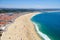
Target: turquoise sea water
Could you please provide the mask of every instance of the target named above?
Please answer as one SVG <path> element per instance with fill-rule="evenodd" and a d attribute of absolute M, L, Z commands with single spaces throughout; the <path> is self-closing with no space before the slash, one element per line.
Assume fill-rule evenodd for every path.
<path fill-rule="evenodd" d="M 37 24 L 38 30 L 44 34 L 48 36 L 47 37 L 51 40 L 60 40 L 60 12 L 43 12 L 40 14 L 38 14 L 32 17 L 31 20 L 33 22 L 36 24 Z M 49 40 L 44 36 L 46 39 L 43 40 Z M 41 35 L 41 34 L 40 33 L 40 35 Z M 42 38 L 43 38 L 43 37 L 42 36 Z"/>

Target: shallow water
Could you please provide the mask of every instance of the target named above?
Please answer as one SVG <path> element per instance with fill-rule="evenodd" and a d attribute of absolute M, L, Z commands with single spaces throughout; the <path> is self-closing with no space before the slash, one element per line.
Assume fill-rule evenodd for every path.
<path fill-rule="evenodd" d="M 31 19 L 35 24 L 39 25 L 37 27 L 39 28 L 39 32 L 40 31 L 46 35 L 52 40 L 60 40 L 60 12 L 42 12 L 42 14 L 38 14 L 31 18 L 33 19 Z"/>

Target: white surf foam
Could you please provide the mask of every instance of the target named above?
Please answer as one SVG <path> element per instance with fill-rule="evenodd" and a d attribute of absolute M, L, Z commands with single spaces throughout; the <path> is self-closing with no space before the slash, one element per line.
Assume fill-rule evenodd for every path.
<path fill-rule="evenodd" d="M 37 25 L 37 24 L 32 21 L 33 25 L 34 24 L 38 34 L 45 40 L 51 40 L 48 36 L 40 31 L 39 30 L 38 26 Z M 30 18 L 30 19 L 36 15 L 38 14 L 42 14 L 42 12 L 38 13 L 37 13 Z"/>
<path fill-rule="evenodd" d="M 36 23 L 32 22 L 34 24 L 38 34 L 45 40 L 51 40 L 47 35 L 39 31 L 39 29 Z"/>

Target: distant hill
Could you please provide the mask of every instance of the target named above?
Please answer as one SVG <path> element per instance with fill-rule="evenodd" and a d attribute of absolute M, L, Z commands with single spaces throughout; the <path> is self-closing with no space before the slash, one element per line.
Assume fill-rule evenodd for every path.
<path fill-rule="evenodd" d="M 60 9 L 23 9 L 11 8 L 0 8 L 0 13 L 12 12 L 30 12 L 39 11 L 43 11 L 41 12 L 46 11 L 60 11 Z"/>

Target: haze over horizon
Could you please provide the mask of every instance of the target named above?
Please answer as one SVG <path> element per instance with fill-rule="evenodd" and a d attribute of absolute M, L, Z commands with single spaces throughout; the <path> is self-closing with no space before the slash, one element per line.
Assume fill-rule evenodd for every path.
<path fill-rule="evenodd" d="M 25 8 L 29 9 L 27 8 L 39 9 L 45 9 L 48 8 L 46 9 L 50 8 L 48 9 L 52 8 L 55 9 L 53 8 L 57 9 L 56 8 L 60 9 L 60 0 L 0 0 L 0 8 L 23 8 L 27 9 Z"/>

